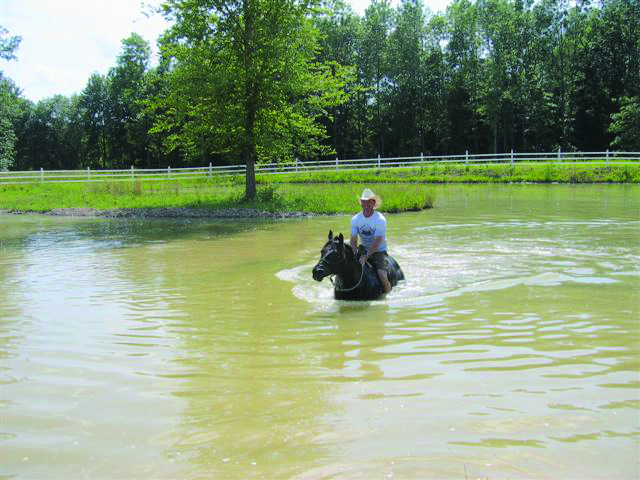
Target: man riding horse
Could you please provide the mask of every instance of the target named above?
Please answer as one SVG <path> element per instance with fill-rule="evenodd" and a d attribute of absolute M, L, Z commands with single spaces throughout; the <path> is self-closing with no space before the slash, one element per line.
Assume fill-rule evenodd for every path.
<path fill-rule="evenodd" d="M 327 276 L 334 284 L 334 298 L 341 300 L 373 300 L 390 291 L 392 287 L 405 278 L 401 268 L 393 258 L 386 253 L 386 221 L 383 215 L 374 210 L 382 204 L 380 198 L 369 189 L 365 189 L 360 199 L 363 211 L 352 218 L 351 225 L 351 241 L 346 245 L 342 233 L 335 237 L 332 231 L 329 232 L 328 239 L 321 251 L 321 258 L 312 271 L 313 278 L 319 282 Z M 362 242 L 358 247 L 358 236 Z"/>
<path fill-rule="evenodd" d="M 383 289 L 383 293 L 390 293 L 391 287 L 388 276 L 388 271 L 386 233 L 387 223 L 385 217 L 380 213 L 375 210 L 381 206 L 382 199 L 369 188 L 365 188 L 360 198 L 360 204 L 363 210 L 352 217 L 351 224 L 351 232 L 350 245 L 355 255 L 357 253 L 358 241 L 358 236 L 365 251 L 360 257 L 360 262 L 363 266 L 367 261 L 375 268 Z"/>

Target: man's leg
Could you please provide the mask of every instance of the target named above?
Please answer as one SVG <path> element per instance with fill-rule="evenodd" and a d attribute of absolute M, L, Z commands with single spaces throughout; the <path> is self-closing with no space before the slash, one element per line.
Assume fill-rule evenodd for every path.
<path fill-rule="evenodd" d="M 388 279 L 388 274 L 386 270 L 378 269 L 377 272 L 379 278 L 383 288 L 383 291 L 385 294 L 390 292 L 391 290 L 391 285 Z"/>

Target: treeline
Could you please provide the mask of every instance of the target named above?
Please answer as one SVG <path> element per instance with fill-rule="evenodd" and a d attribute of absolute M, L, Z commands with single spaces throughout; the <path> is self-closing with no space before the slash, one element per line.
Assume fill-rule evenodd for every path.
<path fill-rule="evenodd" d="M 599 3 L 587 0 L 455 0 L 444 14 L 429 11 L 420 0 L 405 0 L 395 9 L 386 0 L 374 0 L 361 18 L 340 0 L 323 2 L 327 9 L 294 0 L 256 0 L 255 30 L 277 39 L 285 23 L 290 32 L 282 44 L 256 44 L 267 52 L 263 57 L 249 57 L 269 82 L 253 82 L 237 95 L 251 96 L 255 86 L 263 86 L 253 103 L 242 103 L 244 108 L 255 108 L 255 136 L 269 140 L 264 148 L 257 142 L 257 160 L 315 159 L 321 157 L 358 158 L 418 155 L 521 151 L 599 151 L 610 149 L 640 151 L 640 2 L 636 0 L 610 0 Z M 168 0 L 163 12 L 180 20 L 158 40 L 161 54 L 158 66 L 151 66 L 150 45 L 136 33 L 125 39 L 115 65 L 105 74 L 93 73 L 81 93 L 69 97 L 58 95 L 34 103 L 21 97 L 20 87 L 0 72 L 0 168 L 12 170 L 186 166 L 243 162 L 244 149 L 236 148 L 230 130 L 241 130 L 247 122 L 225 123 L 242 109 L 233 104 L 235 96 L 219 95 L 243 72 L 223 70 L 233 51 L 224 41 L 234 42 L 234 25 L 226 25 L 222 13 L 203 0 L 181 4 L 179 0 Z M 303 65 L 301 50 L 314 57 L 317 75 L 338 79 L 304 91 L 299 83 L 285 91 L 280 85 L 294 85 L 295 69 L 283 70 L 289 57 Z M 0 57 L 7 62 L 18 56 L 19 38 L 0 28 Z M 207 34 L 228 27 L 228 38 Z M 213 27 L 206 22 L 214 9 L 218 18 Z M 314 83 L 306 70 L 300 83 Z M 302 95 L 307 99 L 304 108 L 295 108 Z M 245 10 L 237 18 L 246 23 L 250 17 Z M 289 18 L 279 10 L 290 4 Z M 318 139 L 318 145 L 309 144 L 308 135 Z M 219 4 L 240 4 L 231 0 Z"/>

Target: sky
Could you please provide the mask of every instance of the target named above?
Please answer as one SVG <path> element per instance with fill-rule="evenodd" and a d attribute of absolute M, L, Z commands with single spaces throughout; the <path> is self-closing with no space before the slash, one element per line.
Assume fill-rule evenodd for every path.
<path fill-rule="evenodd" d="M 161 0 L 0 0 L 0 25 L 9 31 L 8 36 L 21 36 L 22 40 L 16 54 L 18 60 L 6 61 L 0 59 L 0 70 L 14 81 L 22 91 L 22 96 L 35 102 L 58 93 L 67 96 L 82 92 L 91 74 L 96 72 L 104 76 L 116 63 L 116 59 L 121 51 L 121 41 L 133 32 L 138 33 L 151 44 L 153 55 L 157 54 L 156 39 L 168 27 L 161 15 L 145 15 L 150 6 L 159 4 Z M 444 11 L 451 0 L 425 0 L 425 4 L 434 12 Z M 371 0 L 349 0 L 355 12 L 362 16 Z M 394 7 L 400 0 L 391 0 Z"/>

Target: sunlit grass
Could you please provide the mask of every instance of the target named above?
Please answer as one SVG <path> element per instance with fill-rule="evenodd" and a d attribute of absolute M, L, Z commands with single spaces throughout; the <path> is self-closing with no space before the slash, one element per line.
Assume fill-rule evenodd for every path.
<path fill-rule="evenodd" d="M 612 163 L 607 166 L 599 165 L 563 164 L 540 163 L 536 164 L 467 165 L 461 164 L 434 164 L 421 167 L 358 171 L 331 171 L 268 175 L 258 175 L 258 181 L 264 183 L 312 183 L 316 182 L 337 183 L 389 183 L 396 182 L 419 183 L 570 183 L 640 183 L 640 164 L 622 165 Z"/>
<path fill-rule="evenodd" d="M 364 186 L 360 184 L 282 184 L 263 187 L 259 187 L 258 198 L 266 200 L 268 196 L 272 203 L 271 208 L 293 211 L 303 211 L 315 213 L 349 213 L 358 208 L 358 201 Z M 383 200 L 380 210 L 386 212 L 415 211 L 433 207 L 434 195 L 426 185 L 380 184 L 375 186 L 375 193 L 381 196 Z"/>
<path fill-rule="evenodd" d="M 351 184 L 285 184 L 259 185 L 257 198 L 249 201 L 244 198 L 244 185 L 219 185 L 207 180 L 191 180 L 187 182 L 122 181 L 118 182 L 102 182 L 86 184 L 66 183 L 48 183 L 25 185 L 7 185 L 0 187 L 0 208 L 7 210 L 32 211 L 47 211 L 58 208 L 93 208 L 98 209 L 178 207 L 220 209 L 227 208 L 253 208 L 265 211 L 301 211 L 315 213 L 340 213 L 353 211 L 363 186 Z M 394 212 L 430 208 L 433 204 L 433 196 L 424 185 L 389 184 L 376 186 L 376 192 L 385 199 L 381 211 Z"/>
<path fill-rule="evenodd" d="M 313 172 L 297 174 L 257 175 L 258 197 L 250 202 L 244 199 L 244 176 L 225 176 L 168 180 L 146 180 L 105 181 L 89 183 L 40 183 L 0 186 L 0 209 L 26 211 L 46 211 L 57 208 L 90 208 L 101 209 L 179 207 L 221 209 L 234 207 L 253 208 L 264 211 L 301 211 L 315 213 L 351 213 L 364 186 L 372 186 L 383 198 L 382 212 L 397 212 L 423 209 L 433 207 L 434 199 L 428 184 L 437 183 L 590 183 L 597 182 L 620 183 L 640 183 L 640 165 L 611 165 L 531 164 L 471 166 L 446 164 L 393 170 Z"/>

